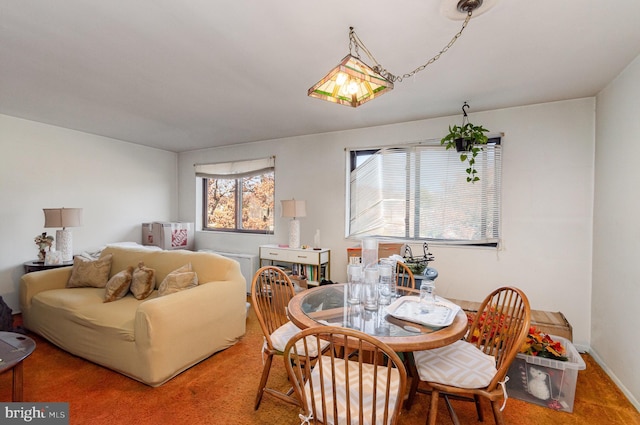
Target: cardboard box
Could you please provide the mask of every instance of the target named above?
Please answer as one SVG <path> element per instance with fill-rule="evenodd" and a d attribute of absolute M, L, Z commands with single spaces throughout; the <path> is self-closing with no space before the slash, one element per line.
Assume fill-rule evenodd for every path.
<path fill-rule="evenodd" d="M 183 249 L 190 250 L 194 249 L 195 230 L 194 223 L 176 222 L 153 222 L 142 224 L 142 244 L 145 245 L 157 246 L 163 249 L 168 250 Z"/>
<path fill-rule="evenodd" d="M 549 312 L 537 310 L 531 310 L 531 320 L 532 326 L 534 326 L 542 332 L 551 335 L 556 335 L 572 342 L 572 327 L 562 312 Z"/>
<path fill-rule="evenodd" d="M 395 254 L 399 255 L 403 255 L 404 243 L 378 243 L 378 258 L 387 258 Z M 361 257 L 361 247 L 354 247 L 350 248 L 347 248 L 348 262 L 351 257 Z"/>
<path fill-rule="evenodd" d="M 572 413 L 573 409 L 578 372 L 586 368 L 585 362 L 570 341 L 559 336 L 549 335 L 553 340 L 561 342 L 566 350 L 568 361 L 562 361 L 526 355 L 519 353 L 508 371 L 509 379 L 506 385 L 509 397 L 514 398 L 556 410 Z"/>
<path fill-rule="evenodd" d="M 557 335 L 570 341 L 572 341 L 572 327 L 562 312 L 550 312 L 538 310 L 531 310 L 531 326 L 534 326 L 542 332 L 551 335 Z M 473 302 L 461 300 L 449 299 L 458 305 L 464 310 L 469 313 L 476 313 L 480 306 L 480 302 Z"/>
<path fill-rule="evenodd" d="M 307 280 L 304 277 L 296 275 L 289 275 L 289 277 L 294 286 L 294 291 L 297 293 L 301 292 L 309 288 L 309 284 Z"/>

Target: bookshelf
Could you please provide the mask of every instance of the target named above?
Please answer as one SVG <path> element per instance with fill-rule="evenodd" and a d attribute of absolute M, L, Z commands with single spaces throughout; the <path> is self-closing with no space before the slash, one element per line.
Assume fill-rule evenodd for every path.
<path fill-rule="evenodd" d="M 300 248 L 296 249 L 274 245 L 263 245 L 259 247 L 259 253 L 260 267 L 267 265 L 273 265 L 283 267 L 293 280 L 304 280 L 310 286 L 317 286 L 322 279 L 330 280 L 330 249 L 304 249 Z"/>

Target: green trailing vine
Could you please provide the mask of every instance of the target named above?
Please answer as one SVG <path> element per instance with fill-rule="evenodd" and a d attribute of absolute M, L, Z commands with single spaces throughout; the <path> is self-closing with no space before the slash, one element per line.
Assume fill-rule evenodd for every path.
<path fill-rule="evenodd" d="M 464 116 L 462 126 L 454 125 L 449 127 L 449 131 L 447 135 L 441 139 L 441 145 L 446 145 L 447 150 L 455 148 L 460 154 L 460 161 L 469 163 L 466 169 L 467 177 L 467 182 L 475 183 L 481 179 L 477 175 L 477 170 L 475 169 L 476 157 L 483 150 L 482 146 L 487 144 L 489 138 L 485 133 L 490 131 L 481 125 L 476 126 L 468 122 L 467 114 L 465 108 L 469 105 L 465 102 L 463 109 Z"/>

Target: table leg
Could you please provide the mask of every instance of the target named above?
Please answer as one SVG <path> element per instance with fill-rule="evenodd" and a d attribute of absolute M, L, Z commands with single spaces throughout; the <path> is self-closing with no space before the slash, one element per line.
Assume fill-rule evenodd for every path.
<path fill-rule="evenodd" d="M 420 379 L 415 363 L 414 357 L 412 352 L 405 352 L 404 355 L 405 362 L 405 366 L 407 370 L 408 377 L 410 378 L 410 384 L 408 393 L 404 403 L 404 408 L 408 410 L 411 408 L 413 401 L 415 397 Z"/>
<path fill-rule="evenodd" d="M 12 399 L 13 402 L 23 402 L 23 362 L 19 362 L 18 364 L 14 366 L 13 371 L 13 378 Z"/>

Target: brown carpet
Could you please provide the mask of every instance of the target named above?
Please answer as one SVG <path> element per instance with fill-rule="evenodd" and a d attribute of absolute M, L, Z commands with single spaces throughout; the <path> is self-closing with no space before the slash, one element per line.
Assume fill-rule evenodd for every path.
<path fill-rule="evenodd" d="M 265 395 L 259 411 L 253 409 L 254 398 L 262 367 L 260 352 L 262 334 L 252 310 L 247 320 L 247 333 L 241 341 L 232 347 L 215 355 L 186 371 L 160 387 L 152 388 L 64 352 L 36 335 L 29 334 L 38 342 L 35 352 L 25 360 L 24 387 L 25 400 L 35 402 L 70 402 L 70 425 L 150 424 L 226 424 L 299 424 L 297 408 Z M 563 424 L 640 424 L 640 415 L 589 355 L 583 355 L 588 369 L 579 372 L 573 413 L 561 412 L 510 398 L 504 413 L 508 424 L 556 425 Z M 425 424 L 428 398 L 425 394 L 419 394 L 411 411 L 402 411 L 400 425 Z M 455 410 L 463 424 L 478 424 L 473 404 L 453 401 Z M 285 369 L 281 361 L 275 361 L 270 383 L 285 389 L 287 385 Z M 0 376 L 0 400 L 7 401 L 11 400 L 11 373 L 5 373 Z M 439 424 L 451 424 L 443 401 L 439 409 Z M 488 405 L 485 405 L 485 423 L 494 424 Z"/>

